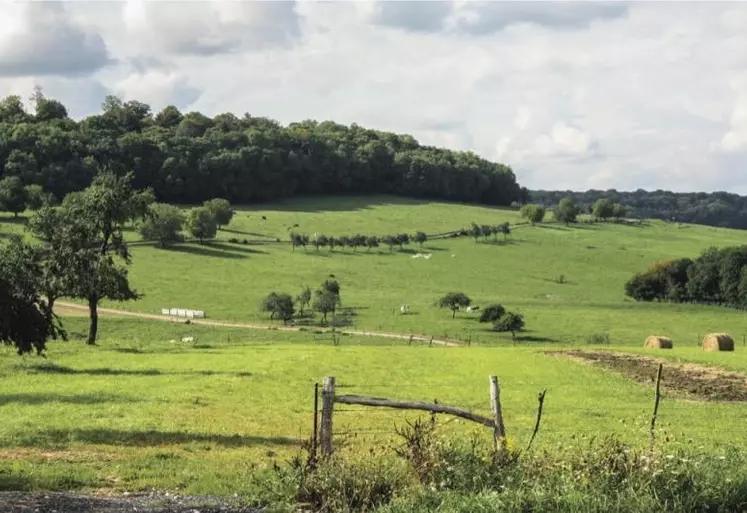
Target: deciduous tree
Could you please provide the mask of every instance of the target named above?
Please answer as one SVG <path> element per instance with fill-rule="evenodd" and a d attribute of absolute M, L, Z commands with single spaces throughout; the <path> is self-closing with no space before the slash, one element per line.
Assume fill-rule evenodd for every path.
<path fill-rule="evenodd" d="M 146 217 L 153 199 L 152 191 L 136 191 L 131 186 L 132 175 L 117 176 L 109 171 L 104 171 L 97 176 L 92 185 L 77 195 L 74 200 L 67 201 L 53 215 L 47 210 L 38 214 L 46 218 L 30 223 L 31 230 L 40 230 L 39 237 L 46 241 L 47 249 L 55 254 L 54 258 L 63 263 L 59 269 L 65 273 L 59 276 L 61 287 L 67 296 L 87 301 L 89 309 L 89 329 L 87 343 L 92 345 L 96 342 L 98 323 L 98 305 L 101 299 L 120 301 L 137 299 L 141 296 L 130 287 L 126 265 L 132 261 L 123 233 L 126 223 Z M 125 265 L 120 265 L 115 259 L 123 261 Z"/>
<path fill-rule="evenodd" d="M 216 237 L 218 225 L 214 213 L 209 209 L 205 207 L 197 207 L 190 210 L 187 215 L 186 222 L 186 226 L 191 235 L 202 243 L 206 240 Z"/>
<path fill-rule="evenodd" d="M 327 315 L 330 313 L 334 314 L 338 305 L 340 300 L 339 295 L 335 294 L 329 290 L 320 290 L 315 293 L 314 300 L 312 304 L 313 309 L 322 315 L 322 323 L 326 325 L 327 319 Z"/>
<path fill-rule="evenodd" d="M 66 338 L 65 333 L 49 305 L 40 295 L 40 273 L 37 249 L 16 236 L 6 243 L 0 245 L 0 343 L 14 346 L 19 355 L 35 351 L 39 354 L 44 353 L 48 339 Z"/>
<path fill-rule="evenodd" d="M 555 210 L 555 217 L 558 222 L 561 222 L 567 225 L 576 222 L 579 210 L 572 198 L 563 198 L 558 204 Z"/>
<path fill-rule="evenodd" d="M 449 308 L 452 312 L 452 318 L 454 318 L 457 311 L 461 308 L 468 307 L 471 303 L 471 299 L 467 295 L 462 292 L 451 292 L 439 299 L 438 306 L 442 308 Z"/>
<path fill-rule="evenodd" d="M 14 217 L 18 217 L 18 213 L 23 212 L 26 208 L 28 197 L 28 193 L 20 177 L 14 176 L 9 176 L 0 180 L 0 210 L 13 213 Z"/>
<path fill-rule="evenodd" d="M 529 221 L 533 225 L 537 223 L 541 223 L 544 219 L 545 213 L 546 213 L 545 209 L 542 205 L 536 204 L 527 204 L 522 207 L 520 212 L 521 216 Z"/>
<path fill-rule="evenodd" d="M 420 245 L 421 249 L 422 248 L 424 243 L 426 242 L 428 238 L 425 232 L 419 231 L 413 235 L 412 240 Z"/>
<path fill-rule="evenodd" d="M 595 202 L 592 208 L 592 214 L 596 219 L 601 220 L 606 220 L 614 216 L 614 203 L 610 200 L 605 198 L 601 198 Z"/>
<path fill-rule="evenodd" d="M 228 200 L 220 198 L 215 198 L 204 202 L 203 206 L 209 210 L 214 215 L 218 229 L 229 224 L 234 215 L 234 212 Z"/>
<path fill-rule="evenodd" d="M 143 239 L 147 241 L 156 241 L 161 247 L 165 247 L 171 244 L 179 242 L 183 240 L 181 232 L 184 221 L 184 216 L 181 210 L 177 207 L 172 205 L 160 203 L 150 205 L 149 214 L 139 225 L 139 231 Z"/>
<path fill-rule="evenodd" d="M 512 312 L 508 312 L 498 319 L 494 325 L 493 330 L 497 332 L 511 332 L 513 341 L 516 341 L 516 333 L 521 331 L 525 328 L 525 323 L 522 315 Z"/>
<path fill-rule="evenodd" d="M 312 294 L 311 290 L 308 286 L 304 286 L 302 290 L 296 298 L 296 302 L 298 303 L 300 313 L 303 314 L 305 308 L 309 307 L 311 302 Z"/>
<path fill-rule="evenodd" d="M 290 320 L 295 312 L 294 303 L 292 298 L 289 294 L 272 292 L 261 301 L 261 311 L 270 312 L 270 319 L 278 318 L 286 322 Z"/>
<path fill-rule="evenodd" d="M 484 323 L 488 322 L 493 323 L 503 316 L 506 312 L 505 308 L 500 304 L 491 304 L 482 310 L 479 320 L 479 322 Z"/>

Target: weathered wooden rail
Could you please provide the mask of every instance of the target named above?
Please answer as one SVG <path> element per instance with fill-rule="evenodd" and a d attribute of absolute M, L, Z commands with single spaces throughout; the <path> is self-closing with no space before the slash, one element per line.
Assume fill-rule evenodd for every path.
<path fill-rule="evenodd" d="M 471 421 L 492 429 L 497 449 L 505 449 L 506 433 L 500 401 L 500 386 L 496 376 L 489 376 L 490 401 L 492 413 L 492 419 L 457 407 L 442 404 L 407 401 L 397 401 L 384 398 L 369 397 L 354 395 L 336 395 L 336 378 L 328 376 L 324 378 L 322 389 L 322 403 L 320 429 L 319 435 L 320 439 L 319 447 L 323 456 L 329 456 L 333 450 L 333 421 L 334 407 L 336 403 L 343 404 L 397 409 L 425 411 L 434 414 L 445 414 Z M 311 447 L 317 446 L 315 440 Z"/>

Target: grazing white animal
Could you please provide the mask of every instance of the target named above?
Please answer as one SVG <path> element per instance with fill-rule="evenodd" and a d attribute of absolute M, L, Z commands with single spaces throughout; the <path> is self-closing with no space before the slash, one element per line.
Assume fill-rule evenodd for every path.
<path fill-rule="evenodd" d="M 194 341 L 194 337 L 192 336 L 188 336 L 190 337 L 182 337 L 181 342 L 186 343 L 193 343 Z"/>
<path fill-rule="evenodd" d="M 468 306 L 466 310 L 468 311 L 466 312 L 474 312 L 479 310 L 480 308 L 479 306 L 475 305 L 473 306 Z"/>
<path fill-rule="evenodd" d="M 410 305 L 408 304 L 402 304 L 400 308 L 400 310 L 401 314 L 405 314 L 410 312 Z"/>

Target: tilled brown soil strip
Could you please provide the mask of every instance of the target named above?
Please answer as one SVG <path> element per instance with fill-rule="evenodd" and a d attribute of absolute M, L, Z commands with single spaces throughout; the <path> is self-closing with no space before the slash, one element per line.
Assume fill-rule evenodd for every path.
<path fill-rule="evenodd" d="M 559 350 L 544 352 L 550 355 L 560 355 L 587 362 L 621 373 L 626 377 L 643 384 L 652 384 L 655 380 L 659 364 L 663 362 L 662 384 L 663 388 L 701 400 L 738 402 L 747 401 L 747 375 L 714 367 L 691 363 L 684 363 L 666 359 L 658 359 L 649 357 L 610 351 Z"/>

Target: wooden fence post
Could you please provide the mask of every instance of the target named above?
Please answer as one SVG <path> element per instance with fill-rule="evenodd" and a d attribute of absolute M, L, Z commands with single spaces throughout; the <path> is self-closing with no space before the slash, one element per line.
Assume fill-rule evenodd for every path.
<path fill-rule="evenodd" d="M 315 382 L 314 389 L 314 410 L 313 427 L 313 431 L 311 447 L 311 456 L 313 461 L 316 461 L 318 441 L 318 406 L 319 392 L 318 394 L 319 384 Z"/>
<path fill-rule="evenodd" d="M 491 409 L 493 414 L 494 426 L 494 437 L 496 446 L 496 450 L 503 450 L 506 446 L 506 438 L 505 428 L 503 420 L 500 399 L 500 387 L 496 376 L 489 376 L 490 388 Z"/>
<path fill-rule="evenodd" d="M 324 377 L 322 392 L 322 412 L 320 438 L 320 447 L 323 456 L 329 456 L 332 452 L 332 440 L 333 418 L 333 413 L 335 398 L 335 377 Z"/>
<path fill-rule="evenodd" d="M 663 364 L 659 364 L 656 381 L 655 390 L 654 407 L 651 419 L 650 426 L 650 448 L 651 452 L 653 452 L 655 440 L 655 425 L 657 417 L 660 400 L 660 387 Z"/>

